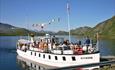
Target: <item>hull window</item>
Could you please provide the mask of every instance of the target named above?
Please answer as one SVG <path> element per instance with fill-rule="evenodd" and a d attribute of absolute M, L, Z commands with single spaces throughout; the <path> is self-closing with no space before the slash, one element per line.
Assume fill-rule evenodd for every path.
<path fill-rule="evenodd" d="M 76 58 L 74 57 L 72 57 L 72 61 L 76 61 Z"/>
<path fill-rule="evenodd" d="M 66 62 L 66 58 L 64 57 L 62 57 L 64 62 L 65 60 Z"/>
<path fill-rule="evenodd" d="M 36 68 L 36 65 L 33 66 Z"/>
<path fill-rule="evenodd" d="M 41 56 L 39 52 L 39 58 Z"/>
<path fill-rule="evenodd" d="M 45 58 L 45 54 L 44 53 L 43 58 Z"/>
<path fill-rule="evenodd" d="M 32 56 L 32 51 L 31 54 Z"/>
<path fill-rule="evenodd" d="M 58 60 L 57 56 L 55 56 L 55 60 Z"/>
<path fill-rule="evenodd" d="M 50 60 L 51 58 L 50 54 L 49 56 L 48 56 Z"/>
<path fill-rule="evenodd" d="M 32 68 L 32 64 L 31 62 L 31 66 Z"/>
<path fill-rule="evenodd" d="M 36 53 L 35 51 L 35 55 L 36 57 Z"/>

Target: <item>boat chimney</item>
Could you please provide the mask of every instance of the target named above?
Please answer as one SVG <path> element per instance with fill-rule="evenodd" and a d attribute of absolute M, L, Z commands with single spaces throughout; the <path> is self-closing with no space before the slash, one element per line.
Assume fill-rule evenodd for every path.
<path fill-rule="evenodd" d="M 31 36 L 30 40 L 33 44 L 34 40 L 34 34 L 31 33 L 30 36 Z"/>
<path fill-rule="evenodd" d="M 97 41 L 97 51 L 99 51 L 99 33 L 97 31 L 96 35 Z"/>
<path fill-rule="evenodd" d="M 46 34 L 46 38 L 49 38 L 51 36 L 48 34 Z"/>

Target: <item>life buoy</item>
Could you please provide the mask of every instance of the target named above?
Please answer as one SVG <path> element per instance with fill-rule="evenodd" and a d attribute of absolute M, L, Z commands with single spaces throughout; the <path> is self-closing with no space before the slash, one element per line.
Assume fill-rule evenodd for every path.
<path fill-rule="evenodd" d="M 93 53 L 94 49 L 95 48 L 89 47 L 88 48 L 88 53 Z"/>

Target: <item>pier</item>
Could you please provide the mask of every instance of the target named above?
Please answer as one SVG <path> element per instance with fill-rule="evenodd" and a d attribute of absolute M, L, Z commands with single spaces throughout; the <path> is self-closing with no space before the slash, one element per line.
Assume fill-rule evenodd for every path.
<path fill-rule="evenodd" d="M 103 59 L 110 60 L 115 60 L 115 56 L 103 56 L 101 57 L 102 61 Z"/>
<path fill-rule="evenodd" d="M 98 69 L 93 69 L 96 70 L 115 70 L 115 56 L 103 56 L 100 58 L 101 61 L 102 62 L 98 63 L 87 64 L 76 66 L 62 67 L 63 68 L 50 69 L 51 70 L 64 70 L 69 69 L 67 70 L 71 69 L 75 69 L 80 67 L 83 68 L 87 67 L 100 66 L 100 68 Z"/>

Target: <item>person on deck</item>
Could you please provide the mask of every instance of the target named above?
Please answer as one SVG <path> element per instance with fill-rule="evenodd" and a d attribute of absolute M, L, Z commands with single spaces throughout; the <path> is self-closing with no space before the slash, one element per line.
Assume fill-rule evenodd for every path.
<path fill-rule="evenodd" d="M 68 45 L 69 45 L 69 40 L 65 40 L 63 43 L 63 44 Z"/>
<path fill-rule="evenodd" d="M 39 44 L 39 49 L 42 50 L 44 49 L 44 43 L 42 39 L 41 40 Z"/>
<path fill-rule="evenodd" d="M 89 37 L 86 37 L 85 45 L 86 43 L 87 47 L 90 43 L 90 41 Z"/>
<path fill-rule="evenodd" d="M 85 45 L 87 45 L 82 48 L 84 49 L 85 47 L 85 53 L 88 53 L 88 48 L 90 45 L 90 40 L 88 36 L 86 38 Z"/>
<path fill-rule="evenodd" d="M 79 39 L 78 44 L 79 45 L 81 45 L 81 41 Z"/>
<path fill-rule="evenodd" d="M 74 54 L 78 54 L 79 55 L 83 54 L 83 50 L 78 43 L 74 49 Z"/>

